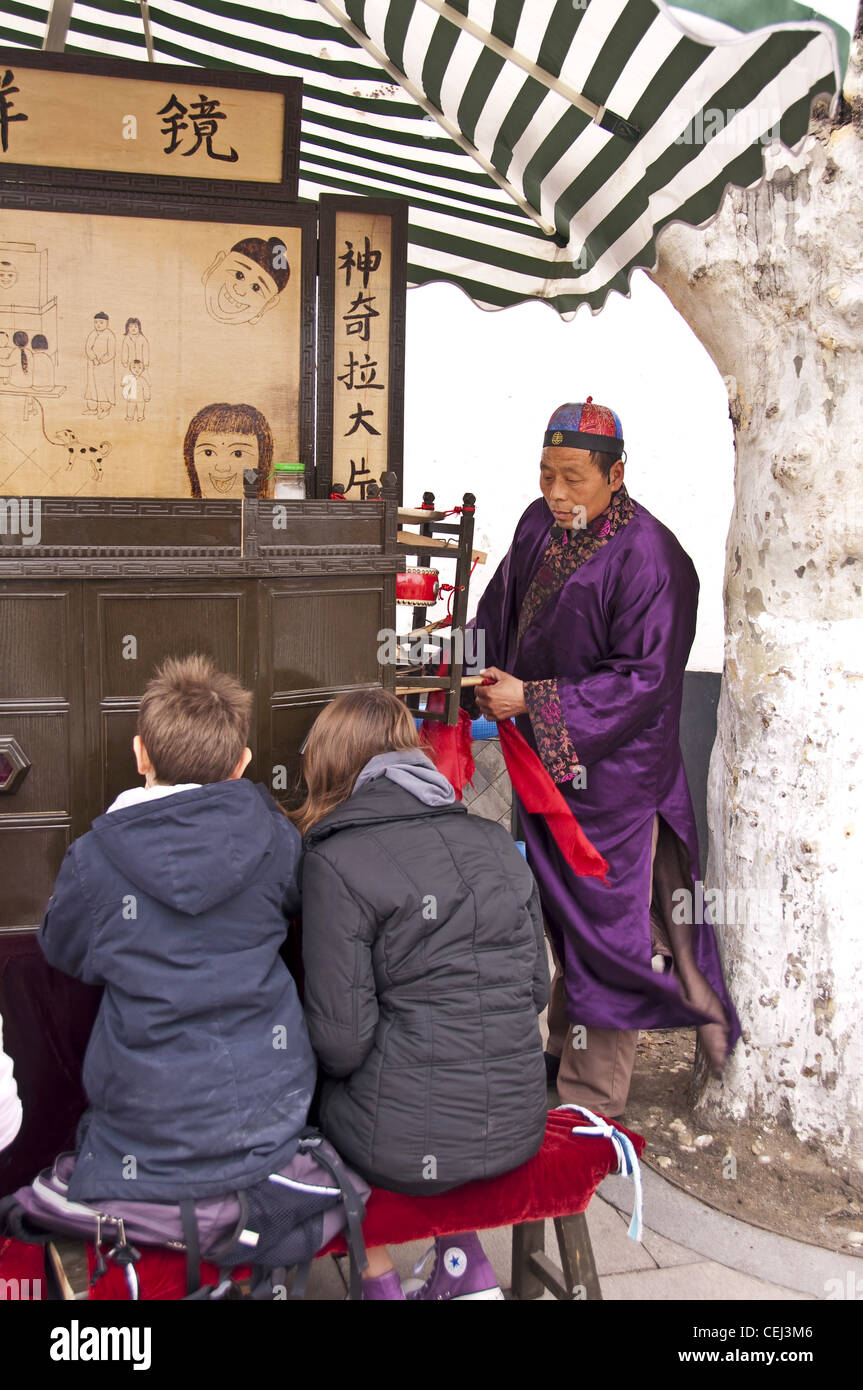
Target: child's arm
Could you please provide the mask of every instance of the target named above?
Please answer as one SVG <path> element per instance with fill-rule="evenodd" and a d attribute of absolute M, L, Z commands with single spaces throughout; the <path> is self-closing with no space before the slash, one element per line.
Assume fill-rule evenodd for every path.
<path fill-rule="evenodd" d="M 371 912 L 352 895 L 338 874 L 320 854 L 308 850 L 303 861 L 302 888 L 303 914 L 303 961 L 305 981 L 304 1005 L 311 1043 L 325 1072 L 334 1077 L 344 1077 L 358 1069 L 371 1049 L 378 1020 L 378 1006 L 371 956 L 376 924 Z"/>
<path fill-rule="evenodd" d="M 88 960 L 92 938 L 92 924 L 90 910 L 84 895 L 75 860 L 74 845 L 66 853 L 37 938 L 44 954 L 49 963 L 65 973 L 91 984 L 105 983 Z"/>
<path fill-rule="evenodd" d="M 538 1014 L 545 1009 L 549 1001 L 550 985 L 546 942 L 538 887 L 535 883 L 529 906 L 529 910 L 536 936 L 537 952 L 533 977 L 533 997 Z"/>

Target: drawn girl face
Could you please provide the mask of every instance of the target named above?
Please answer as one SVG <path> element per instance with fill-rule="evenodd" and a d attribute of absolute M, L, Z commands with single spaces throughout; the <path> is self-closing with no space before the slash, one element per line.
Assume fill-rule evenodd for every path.
<path fill-rule="evenodd" d="M 9 290 L 14 286 L 18 278 L 18 271 L 10 262 L 2 262 L 0 265 L 0 290 Z"/>
<path fill-rule="evenodd" d="M 241 493 L 242 475 L 244 470 L 259 467 L 259 448 L 257 438 L 253 435 L 234 432 L 222 434 L 204 430 L 199 437 L 194 447 L 193 460 L 200 485 L 202 498 L 212 499 Z"/>
<path fill-rule="evenodd" d="M 220 322 L 236 324 L 257 322 L 266 310 L 272 307 L 278 296 L 278 290 L 274 279 L 254 261 L 238 252 L 221 253 L 205 275 L 204 282 L 205 301 L 208 312 Z"/>

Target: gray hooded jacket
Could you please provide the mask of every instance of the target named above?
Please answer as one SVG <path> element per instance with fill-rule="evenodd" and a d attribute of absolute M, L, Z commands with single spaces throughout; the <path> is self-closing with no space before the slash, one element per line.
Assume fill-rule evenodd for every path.
<path fill-rule="evenodd" d="M 302 872 L 305 1005 L 311 1040 L 327 1079 L 322 1093 L 321 1128 L 344 1157 L 372 1183 L 397 1191 L 427 1193 L 508 1171 L 533 1155 L 542 1144 L 546 1115 L 545 1071 L 537 1016 L 548 1000 L 548 972 L 538 893 L 529 868 L 503 827 L 468 813 L 424 753 L 385 753 L 365 766 L 349 799 L 317 823 L 306 837 Z"/>

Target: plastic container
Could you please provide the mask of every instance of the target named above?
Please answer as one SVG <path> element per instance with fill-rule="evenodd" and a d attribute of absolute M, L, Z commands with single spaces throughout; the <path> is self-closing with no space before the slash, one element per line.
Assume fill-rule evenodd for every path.
<path fill-rule="evenodd" d="M 301 462 L 277 462 L 273 464 L 274 484 L 274 498 L 280 500 L 304 500 L 306 495 L 305 484 L 305 465 Z"/>

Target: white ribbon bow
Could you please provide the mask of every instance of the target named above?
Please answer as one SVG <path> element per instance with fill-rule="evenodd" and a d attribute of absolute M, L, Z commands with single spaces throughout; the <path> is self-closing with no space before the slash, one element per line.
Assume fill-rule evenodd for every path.
<path fill-rule="evenodd" d="M 633 1178 L 635 1192 L 633 1213 L 628 1230 L 629 1237 L 640 1242 L 643 1234 L 643 1224 L 642 1220 L 643 1206 L 642 1181 L 640 1165 L 634 1146 L 628 1136 L 611 1124 L 585 1107 L 574 1104 L 567 1104 L 556 1107 L 557 1110 L 573 1110 L 586 1117 L 591 1123 L 586 1126 L 575 1126 L 571 1133 L 587 1137 L 603 1137 L 611 1140 L 618 1162 L 615 1175 Z"/>

